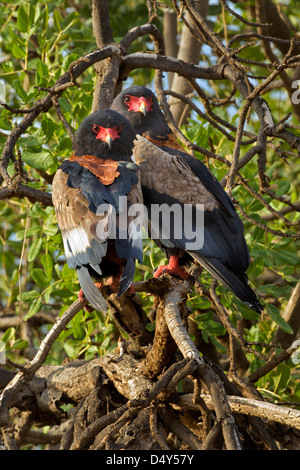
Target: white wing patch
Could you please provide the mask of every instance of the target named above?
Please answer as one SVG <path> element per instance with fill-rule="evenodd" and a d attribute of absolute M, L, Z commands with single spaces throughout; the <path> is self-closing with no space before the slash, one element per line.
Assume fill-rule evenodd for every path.
<path fill-rule="evenodd" d="M 65 251 L 65 253 L 68 265 L 71 268 L 75 268 L 81 265 L 90 264 L 96 272 L 97 271 L 101 276 L 101 270 L 97 264 L 101 262 L 101 258 L 105 255 L 106 250 L 106 246 L 101 249 L 97 245 L 98 251 L 96 254 L 91 245 L 91 244 L 87 234 L 83 228 L 80 224 L 78 227 L 68 230 L 63 230 L 62 235 Z"/>

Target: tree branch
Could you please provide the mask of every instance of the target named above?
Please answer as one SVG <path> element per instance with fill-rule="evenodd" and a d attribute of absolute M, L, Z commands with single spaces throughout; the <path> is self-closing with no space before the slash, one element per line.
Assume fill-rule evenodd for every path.
<path fill-rule="evenodd" d="M 4 389 L 0 396 L 0 425 L 6 425 L 9 419 L 8 412 L 11 403 L 15 398 L 16 394 L 18 394 L 24 383 L 30 380 L 46 359 L 49 352 L 54 342 L 62 331 L 75 315 L 87 304 L 87 300 L 81 301 L 77 300 L 63 314 L 45 337 L 41 343 L 38 351 L 35 357 L 28 363 L 21 370 Z"/>

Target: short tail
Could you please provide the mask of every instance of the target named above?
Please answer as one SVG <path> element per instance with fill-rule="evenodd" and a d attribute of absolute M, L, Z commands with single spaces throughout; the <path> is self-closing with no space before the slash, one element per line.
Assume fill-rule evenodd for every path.
<path fill-rule="evenodd" d="M 107 304 L 99 289 L 97 289 L 89 273 L 88 269 L 84 266 L 77 268 L 77 273 L 80 285 L 84 294 L 86 298 L 93 308 L 99 311 L 106 313 L 107 311 Z"/>
<path fill-rule="evenodd" d="M 120 280 L 120 284 L 121 283 L 119 288 L 118 295 L 119 296 L 123 295 L 125 292 L 130 286 L 132 282 L 134 276 L 135 270 L 135 259 L 130 257 L 127 261 L 123 271 L 122 276 Z"/>
<path fill-rule="evenodd" d="M 248 279 L 246 274 L 239 275 L 235 273 L 226 267 L 219 259 L 215 258 L 205 258 L 198 254 L 199 253 L 190 252 L 190 255 L 212 274 L 215 278 L 219 281 L 233 293 L 250 308 L 256 312 L 260 314 L 263 308 L 254 292 L 248 284 Z"/>

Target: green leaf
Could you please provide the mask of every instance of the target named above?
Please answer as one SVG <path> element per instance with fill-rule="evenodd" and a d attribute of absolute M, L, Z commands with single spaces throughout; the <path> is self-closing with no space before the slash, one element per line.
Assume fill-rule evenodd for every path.
<path fill-rule="evenodd" d="M 214 346 L 224 354 L 228 353 L 227 352 L 227 350 L 225 346 L 221 343 L 212 335 L 210 335 L 210 340 Z"/>
<path fill-rule="evenodd" d="M 280 250 L 274 250 L 274 249 L 271 251 L 275 251 L 277 258 L 279 258 L 283 261 L 288 264 L 297 265 L 299 261 L 297 256 L 293 253 L 290 252 L 286 250 L 278 249 Z"/>
<path fill-rule="evenodd" d="M 62 271 L 61 277 L 66 281 L 67 280 L 71 280 L 76 278 L 75 271 L 74 269 L 70 269 L 67 264 L 64 264 Z"/>
<path fill-rule="evenodd" d="M 56 225 L 52 224 L 45 224 L 43 228 L 44 233 L 49 236 L 52 236 L 56 234 L 58 230 L 58 227 Z"/>
<path fill-rule="evenodd" d="M 51 256 L 47 253 L 46 255 L 46 253 L 42 255 L 40 259 L 44 268 L 48 279 L 51 279 L 52 277 L 53 265 L 53 261 Z"/>
<path fill-rule="evenodd" d="M 26 321 L 40 311 L 42 306 L 42 301 L 41 297 L 38 297 L 38 298 L 34 300 L 30 307 L 29 311 L 27 313 L 23 318 L 24 321 Z"/>
<path fill-rule="evenodd" d="M 245 304 L 241 301 L 239 299 L 235 298 L 234 300 L 234 304 L 235 304 L 237 309 L 246 320 L 258 321 L 260 317 L 260 315 L 256 312 L 251 309 Z"/>
<path fill-rule="evenodd" d="M 41 287 L 45 287 L 49 285 L 49 281 L 47 276 L 43 269 L 37 268 L 36 268 L 31 271 L 31 276 L 35 283 Z"/>
<path fill-rule="evenodd" d="M 17 27 L 20 32 L 27 32 L 28 26 L 28 7 L 27 9 L 28 4 L 24 4 L 19 7 L 17 15 Z"/>
<path fill-rule="evenodd" d="M 266 309 L 272 320 L 278 324 L 283 331 L 289 334 L 293 334 L 293 331 L 289 324 L 282 318 L 279 311 L 275 306 L 271 304 L 267 304 L 266 307 Z"/>
<path fill-rule="evenodd" d="M 15 328 L 11 327 L 10 329 L 9 327 L 3 335 L 1 339 L 2 342 L 6 344 L 9 341 L 15 337 Z"/>
<path fill-rule="evenodd" d="M 49 76 L 49 71 L 47 66 L 42 60 L 38 60 L 37 64 L 36 65 L 36 81 L 37 85 L 46 84 L 47 84 Z"/>
<path fill-rule="evenodd" d="M 31 26 L 32 27 L 34 23 L 35 12 L 35 8 L 33 4 L 29 3 L 24 3 L 19 7 L 17 17 L 17 26 L 19 31 L 22 32 L 28 32 Z"/>
<path fill-rule="evenodd" d="M 201 322 L 205 322 L 211 320 L 213 318 L 213 314 L 212 312 L 209 312 L 199 315 L 196 316 L 195 320 L 197 323 Z"/>
<path fill-rule="evenodd" d="M 68 357 L 73 358 L 76 356 L 76 350 L 78 347 L 78 342 L 73 340 L 69 340 L 65 342 L 63 346 L 65 351 L 68 356 Z"/>
<path fill-rule="evenodd" d="M 101 345 L 101 348 L 105 350 L 107 349 L 111 341 L 111 337 L 109 336 L 107 336 L 104 340 Z"/>
<path fill-rule="evenodd" d="M 73 330 L 74 338 L 80 340 L 82 340 L 85 336 L 85 332 L 81 324 L 80 318 L 75 317 L 72 321 Z"/>
<path fill-rule="evenodd" d="M 63 20 L 63 19 L 59 12 L 57 11 L 59 10 L 55 10 L 54 13 L 54 21 L 56 29 L 60 32 L 62 31 L 61 23 Z"/>
<path fill-rule="evenodd" d="M 56 123 L 52 121 L 54 120 L 48 118 L 44 116 L 43 118 L 42 125 L 42 129 L 45 135 L 49 139 L 51 138 L 54 132 L 56 125 Z"/>
<path fill-rule="evenodd" d="M 277 183 L 278 187 L 279 188 L 275 189 L 275 192 L 277 196 L 282 196 L 288 193 L 290 189 L 290 182 L 288 181 L 281 181 Z"/>
<path fill-rule="evenodd" d="M 49 5 L 45 4 L 41 14 L 42 23 L 42 27 L 44 31 L 46 31 L 48 26 L 49 20 L 49 13 L 48 6 Z"/>
<path fill-rule="evenodd" d="M 43 140 L 38 138 L 34 136 L 27 136 L 19 139 L 19 142 L 22 147 L 31 148 L 40 148 L 43 142 Z"/>
<path fill-rule="evenodd" d="M 260 275 L 262 274 L 264 267 L 264 258 L 262 257 L 258 257 L 256 258 L 255 258 L 254 262 L 250 264 L 250 266 L 247 272 L 248 276 L 253 278 L 254 279 L 255 279 Z"/>
<path fill-rule="evenodd" d="M 24 59 L 26 55 L 26 50 L 24 46 L 15 43 L 12 48 L 13 56 L 18 59 Z"/>
<path fill-rule="evenodd" d="M 35 203 L 29 210 L 29 214 L 31 218 L 41 218 L 46 216 L 47 214 L 47 212 L 38 204 L 40 203 Z"/>
<path fill-rule="evenodd" d="M 199 308 L 200 309 L 206 309 L 211 308 L 211 304 L 210 300 L 207 300 L 202 298 L 198 298 L 198 300 L 195 305 L 195 307 Z"/>
<path fill-rule="evenodd" d="M 21 300 L 29 302 L 35 300 L 38 296 L 39 298 L 39 293 L 37 291 L 33 290 L 25 292 L 24 291 L 21 295 Z M 19 297 L 18 295 L 18 299 L 19 301 Z"/>
<path fill-rule="evenodd" d="M 17 339 L 13 344 L 10 349 L 24 349 L 28 347 L 28 341 L 20 339 Z"/>
<path fill-rule="evenodd" d="M 21 230 L 16 233 L 16 238 L 19 240 L 23 240 L 26 233 L 26 238 L 28 238 L 32 236 L 34 234 L 42 230 L 40 226 L 32 226 L 34 227 L 30 227 L 27 231 L 25 230 Z"/>
<path fill-rule="evenodd" d="M 26 101 L 27 95 L 27 94 L 23 88 L 21 81 L 18 79 L 16 80 L 14 80 L 12 84 L 18 95 L 23 101 Z M 22 57 L 19 58 L 23 58 L 23 55 Z"/>
<path fill-rule="evenodd" d="M 7 120 L 3 120 L 1 117 L 0 120 L 0 128 L 4 130 L 9 130 L 9 132 L 12 128 L 12 126 L 11 123 Z"/>
<path fill-rule="evenodd" d="M 155 331 L 155 324 L 153 323 L 147 323 L 145 328 L 149 331 Z"/>
<path fill-rule="evenodd" d="M 210 320 L 205 323 L 205 327 L 207 331 L 214 335 L 218 336 L 222 336 L 226 333 L 226 329 L 224 328 L 222 324 L 213 320 Z"/>
<path fill-rule="evenodd" d="M 28 254 L 28 261 L 30 262 L 37 258 L 39 255 L 41 251 L 43 241 L 42 238 L 39 238 L 39 239 L 32 243 L 32 244 L 29 249 Z"/>
<path fill-rule="evenodd" d="M 22 159 L 25 163 L 34 168 L 39 169 L 46 170 L 50 168 L 54 163 L 54 159 L 50 153 L 45 151 L 41 152 L 37 152 L 33 153 L 25 149 L 22 153 Z"/>
<path fill-rule="evenodd" d="M 283 390 L 286 389 L 288 382 L 290 379 L 290 369 L 287 365 L 283 364 L 280 364 L 276 369 L 276 376 L 274 380 L 275 387 L 274 389 L 274 393 L 278 393 Z"/>

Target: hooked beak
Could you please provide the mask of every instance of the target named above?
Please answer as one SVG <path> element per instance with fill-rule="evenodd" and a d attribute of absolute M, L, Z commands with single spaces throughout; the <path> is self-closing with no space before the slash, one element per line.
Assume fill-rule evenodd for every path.
<path fill-rule="evenodd" d="M 139 101 L 139 111 L 143 113 L 144 115 L 144 117 L 147 113 L 148 112 L 147 103 L 146 99 L 143 97 L 141 97 Z"/>
<path fill-rule="evenodd" d="M 107 134 L 105 138 L 105 141 L 108 145 L 110 149 L 111 147 L 113 142 L 113 138 L 110 132 L 107 132 Z"/>
<path fill-rule="evenodd" d="M 97 139 L 107 143 L 107 144 L 111 149 L 113 143 L 116 139 L 120 138 L 120 132 L 122 128 L 122 126 L 107 128 L 99 126 L 97 126 L 97 128 L 95 132 L 97 132 L 96 140 Z"/>

